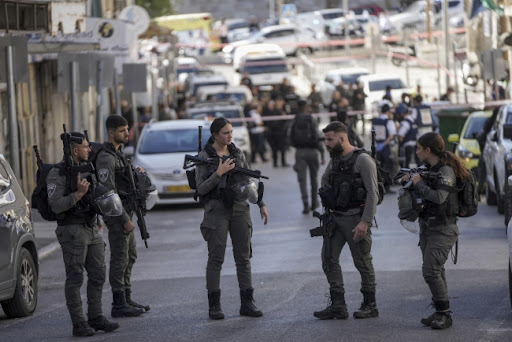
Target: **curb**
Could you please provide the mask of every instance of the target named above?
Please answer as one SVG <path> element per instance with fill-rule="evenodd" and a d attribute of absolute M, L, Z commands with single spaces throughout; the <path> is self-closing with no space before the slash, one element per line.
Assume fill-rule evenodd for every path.
<path fill-rule="evenodd" d="M 38 254 L 39 261 L 40 261 L 51 255 L 51 254 L 59 249 L 60 249 L 60 245 L 57 240 L 56 242 L 52 242 L 52 243 L 41 248 Z"/>

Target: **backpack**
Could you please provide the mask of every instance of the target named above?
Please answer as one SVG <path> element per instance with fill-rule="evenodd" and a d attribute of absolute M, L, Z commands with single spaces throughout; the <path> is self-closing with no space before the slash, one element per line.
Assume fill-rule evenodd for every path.
<path fill-rule="evenodd" d="M 457 217 L 470 217 L 476 214 L 478 208 L 479 196 L 476 176 L 471 170 L 467 169 L 469 173 L 469 177 L 464 181 L 457 179 L 456 189 L 458 200 L 458 206 Z"/>
<path fill-rule="evenodd" d="M 46 164 L 38 162 L 38 169 L 36 175 L 36 186 L 32 194 L 31 199 L 32 204 L 31 207 L 38 210 L 43 219 L 50 221 L 57 221 L 57 216 L 51 209 L 48 202 L 48 194 L 47 190 L 46 179 L 51 169 L 57 166 L 56 164 Z"/>
<path fill-rule="evenodd" d="M 316 141 L 313 133 L 313 124 L 311 115 L 298 114 L 294 120 L 291 130 L 291 145 L 296 148 L 306 148 L 315 146 Z"/>

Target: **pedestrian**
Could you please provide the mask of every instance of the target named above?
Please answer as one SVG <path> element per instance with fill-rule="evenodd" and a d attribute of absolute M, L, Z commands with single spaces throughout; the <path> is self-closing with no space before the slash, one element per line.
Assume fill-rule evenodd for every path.
<path fill-rule="evenodd" d="M 100 183 L 108 189 L 114 189 L 120 196 L 123 202 L 123 208 L 122 215 L 113 217 L 105 214 L 103 219 L 108 229 L 108 237 L 110 248 L 110 262 L 109 281 L 112 289 L 113 301 L 111 313 L 112 317 L 134 317 L 150 310 L 150 305 L 142 305 L 132 300 L 131 278 L 133 266 L 137 258 L 136 242 L 134 232 L 134 224 L 132 220 L 133 208 L 127 195 L 132 192 L 129 180 L 129 172 L 133 172 L 127 161 L 122 148 L 128 141 L 127 121 L 122 117 L 117 115 L 110 115 L 106 121 L 106 125 L 108 137 L 101 149 L 97 154 L 95 165 Z M 145 170 L 139 169 L 139 173 Z"/>
<path fill-rule="evenodd" d="M 400 103 L 395 109 L 395 113 L 396 113 L 399 119 L 399 128 L 397 133 L 399 144 L 400 155 L 403 156 L 403 164 L 400 166 L 406 168 L 411 168 L 411 163 L 416 146 L 417 134 L 417 126 L 416 121 L 412 117 L 410 113 L 409 108 L 404 103 Z"/>
<path fill-rule="evenodd" d="M 413 99 L 413 106 L 411 109 L 411 117 L 415 120 L 418 127 L 418 134 L 417 138 L 428 132 L 435 132 L 439 129 L 432 113 L 432 110 L 430 106 L 423 104 L 423 97 L 420 95 L 416 95 Z"/>
<path fill-rule="evenodd" d="M 380 116 L 372 120 L 372 128 L 375 132 L 376 150 L 376 158 L 382 167 L 391 174 L 394 174 L 393 165 L 394 157 L 392 151 L 392 146 L 394 145 L 396 132 L 396 125 L 392 118 L 393 116 L 390 110 L 390 106 L 387 104 L 383 104 L 381 108 L 381 112 Z M 395 193 L 391 189 L 387 188 L 385 193 Z"/>
<path fill-rule="evenodd" d="M 264 135 L 265 131 L 265 127 L 261 116 L 262 110 L 262 104 L 256 103 L 249 112 L 249 116 L 253 121 L 250 123 L 252 124 L 249 132 L 250 136 L 251 144 L 251 163 L 255 163 L 257 153 L 260 157 L 262 162 L 266 162 L 268 161 L 265 155 L 265 139 Z"/>
<path fill-rule="evenodd" d="M 218 36 L 220 40 L 222 45 L 220 48 L 221 48 L 226 44 L 228 44 L 228 36 L 229 28 L 226 22 L 226 18 L 222 18 L 221 21 L 215 29 L 215 32 L 217 36 Z"/>
<path fill-rule="evenodd" d="M 299 183 L 303 208 L 302 213 L 307 214 L 318 207 L 318 183 L 319 155 L 320 153 L 322 166 L 325 163 L 324 152 L 317 125 L 310 113 L 310 108 L 305 100 L 298 100 L 298 111 L 292 123 L 290 134 L 291 145 L 296 148 L 295 157 L 295 162 L 293 169 L 297 174 L 297 178 Z M 307 189 L 307 177 L 309 169 L 311 192 L 311 201 L 310 203 Z"/>
<path fill-rule="evenodd" d="M 250 75 L 247 71 L 244 71 L 243 76 L 240 81 L 240 85 L 244 85 L 247 86 L 252 92 L 253 84 Z"/>
<path fill-rule="evenodd" d="M 290 166 L 287 162 L 286 157 L 286 152 L 288 145 L 286 132 L 287 130 L 287 120 L 268 120 L 264 121 L 266 128 L 266 138 L 272 150 L 273 167 L 278 168 L 278 162 L 279 156 L 281 161 L 281 167 L 286 168 Z M 280 96 L 274 101 L 269 101 L 267 105 L 263 110 L 263 117 L 268 116 L 283 116 L 287 115 L 285 100 Z"/>
<path fill-rule="evenodd" d="M 446 101 L 451 102 L 451 94 L 453 94 L 454 90 L 452 87 L 447 87 L 446 93 L 444 94 L 440 97 L 440 101 Z"/>
<path fill-rule="evenodd" d="M 445 145 L 441 136 L 434 132 L 424 133 L 418 140 L 416 153 L 421 162 L 425 163 L 430 172 L 439 172 L 443 175 L 434 179 L 423 179 L 419 173 L 402 177 L 403 182 L 411 180 L 415 189 L 421 198 L 425 207 L 419 214 L 420 235 L 419 244 L 422 254 L 422 267 L 423 277 L 430 289 L 434 306 L 436 311 L 427 318 L 422 318 L 421 323 L 434 329 L 444 329 L 452 326 L 452 321 L 444 265 L 452 248 L 458 239 L 459 231 L 457 226 L 458 200 L 457 193 L 448 191 L 446 187 L 455 187 L 458 179 L 464 181 L 469 177 L 469 173 L 459 159 L 452 153 L 445 150 Z"/>
<path fill-rule="evenodd" d="M 383 97 L 382 98 L 383 100 L 387 100 L 391 102 L 393 102 L 391 91 L 392 91 L 392 87 L 389 85 L 387 85 L 385 89 L 385 93 Z"/>
<path fill-rule="evenodd" d="M 359 111 L 365 110 L 365 99 L 368 95 L 364 93 L 363 86 L 359 81 L 355 81 L 355 88 L 353 91 L 352 96 L 352 100 L 351 104 L 354 111 Z"/>
<path fill-rule="evenodd" d="M 249 207 L 247 200 L 258 205 L 260 209 L 260 214 L 266 226 L 268 219 L 268 213 L 264 202 L 258 194 L 253 182 L 242 174 L 232 171 L 235 166 L 248 168 L 248 164 L 242 151 L 233 144 L 233 129 L 231 124 L 225 117 L 218 117 L 212 123 L 210 127 L 211 136 L 204 148 L 199 154 L 200 158 L 212 158 L 218 161 L 218 166 L 198 165 L 196 169 L 196 176 L 197 192 L 204 206 L 204 216 L 201 226 L 201 233 L 208 245 L 208 260 L 206 270 L 206 284 L 209 306 L 209 318 L 214 319 L 224 319 L 224 314 L 221 309 L 220 298 L 221 294 L 220 283 L 220 274 L 225 254 L 228 232 L 231 237 L 241 300 L 240 315 L 245 316 L 258 317 L 264 314 L 254 305 L 250 258 L 252 254 L 251 244 L 252 224 Z"/>
<path fill-rule="evenodd" d="M 320 94 L 316 89 L 316 87 L 313 83 L 311 86 L 311 91 L 309 95 L 308 96 L 308 100 L 311 104 L 312 112 L 315 113 L 319 113 L 323 106 L 322 102 L 322 98 Z"/>
<path fill-rule="evenodd" d="M 352 314 L 356 318 L 367 318 L 379 316 L 376 304 L 376 283 L 371 251 L 372 242 L 371 229 L 375 214 L 378 201 L 378 188 L 376 164 L 370 155 L 351 145 L 348 139 L 347 128 L 343 123 L 336 121 L 327 125 L 323 130 L 325 137 L 325 144 L 330 154 L 331 159 L 322 177 L 322 189 L 334 189 L 334 203 L 329 204 L 322 196 L 322 201 L 328 217 L 324 224 L 334 225 L 332 236 L 324 238 L 322 250 L 322 267 L 329 283 L 331 303 L 324 310 L 315 312 L 314 316 L 320 319 L 348 319 L 348 313 L 345 301 L 345 291 L 342 272 L 339 261 L 340 255 L 344 245 L 348 244 L 356 268 L 359 272 L 361 277 L 361 291 L 364 298 L 360 308 Z M 351 194 L 361 194 L 347 201 Z"/>
<path fill-rule="evenodd" d="M 73 324 L 72 336 L 93 336 L 98 329 L 107 332 L 119 329 L 119 323 L 107 320 L 102 314 L 102 291 L 106 276 L 105 255 L 105 245 L 99 231 L 97 214 L 85 201 L 84 196 L 91 194 L 91 184 L 88 180 L 88 174 L 78 173 L 77 178 L 71 177 L 64 161 L 60 161 L 49 173 L 46 180 L 48 192 L 48 202 L 51 209 L 57 216 L 57 224 L 56 235 L 61 247 L 66 272 L 65 289 L 66 304 Z M 85 164 L 91 151 L 89 143 L 83 134 L 74 132 L 69 134 L 71 156 L 73 167 Z M 84 280 L 84 268 L 88 274 L 87 289 L 88 321 L 85 320 L 83 310 L 80 290 Z"/>

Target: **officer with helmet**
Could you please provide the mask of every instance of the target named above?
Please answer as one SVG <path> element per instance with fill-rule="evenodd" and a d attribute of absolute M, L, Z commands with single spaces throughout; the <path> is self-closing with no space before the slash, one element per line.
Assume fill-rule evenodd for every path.
<path fill-rule="evenodd" d="M 248 168 L 248 164 L 242 151 L 233 144 L 233 129 L 231 124 L 225 117 L 218 117 L 211 123 L 210 130 L 212 134 L 204 148 L 199 154 L 200 158 L 217 160 L 219 165 L 196 165 L 196 190 L 204 206 L 204 217 L 200 227 L 202 235 L 208 246 L 208 260 L 206 270 L 206 285 L 208 297 L 210 319 L 216 320 L 224 318 L 220 302 L 221 291 L 220 286 L 220 274 L 224 259 L 228 233 L 231 237 L 241 299 L 240 316 L 260 317 L 264 314 L 254 305 L 251 269 L 252 246 L 251 248 L 252 226 L 248 201 L 259 206 L 261 217 L 266 225 L 268 221 L 268 212 L 256 185 L 242 173 L 232 171 L 235 166 Z"/>

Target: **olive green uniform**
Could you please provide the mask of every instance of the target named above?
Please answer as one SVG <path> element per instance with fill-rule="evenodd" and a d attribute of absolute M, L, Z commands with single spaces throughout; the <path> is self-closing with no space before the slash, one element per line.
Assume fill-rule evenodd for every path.
<path fill-rule="evenodd" d="M 375 215 L 378 198 L 378 192 L 377 173 L 375 163 L 369 155 L 365 153 L 360 153 L 354 164 L 353 173 L 360 174 L 363 183 L 366 190 L 366 198 L 363 210 L 359 208 L 350 208 L 343 211 L 333 210 L 332 213 L 335 225 L 334 234 L 330 239 L 324 239 L 324 243 L 322 249 L 322 267 L 329 283 L 331 291 L 345 293 L 344 286 L 343 277 L 339 261 L 340 254 L 345 244 L 348 243 L 354 263 L 361 276 L 361 293 L 375 293 L 376 285 L 375 274 L 372 261 L 371 249 L 372 241 L 370 227 Z M 368 229 L 365 237 L 356 242 L 353 238 L 354 234 L 352 231 L 361 220 L 368 222 Z M 331 159 L 322 177 L 321 186 L 331 185 L 334 188 L 335 184 L 329 184 L 333 166 L 333 160 Z M 349 160 L 353 153 L 353 151 L 344 156 L 339 158 L 343 161 Z M 327 255 L 326 250 L 331 252 Z"/>
<path fill-rule="evenodd" d="M 252 256 L 251 238 L 253 229 L 248 202 L 234 202 L 233 206 L 227 206 L 218 195 L 218 187 L 221 179 L 215 171 L 217 167 L 211 168 L 207 165 L 198 165 L 196 169 L 196 176 L 197 192 L 204 203 L 204 216 L 201 226 L 201 232 L 208 245 L 208 259 L 206 271 L 206 287 L 208 291 L 220 290 L 220 274 L 224 260 L 228 232 L 231 237 L 239 285 L 240 290 L 252 289 L 251 265 L 250 260 Z M 230 158 L 234 159 L 236 166 L 248 168 L 245 157 L 241 151 L 235 148 L 235 151 L 231 153 Z M 204 149 L 198 156 L 202 158 L 212 158 Z M 257 203 L 260 208 L 266 205 L 261 201 Z"/>
<path fill-rule="evenodd" d="M 420 229 L 420 247 L 423 258 L 422 268 L 423 276 L 431 291 L 432 295 L 434 301 L 448 301 L 447 285 L 446 281 L 444 265 L 448 258 L 449 252 L 457 240 L 459 232 L 456 223 L 456 217 L 447 217 L 443 219 L 438 219 L 441 216 L 427 210 L 419 215 Z M 442 184 L 449 186 L 455 186 L 456 182 L 456 177 L 453 170 L 450 166 L 442 166 L 439 170 L 443 175 L 433 184 L 429 186 L 425 180 L 420 180 L 415 186 L 424 202 L 429 202 L 438 205 L 446 204 L 450 196 L 455 196 L 454 200 L 457 201 L 456 194 L 450 194 L 447 190 L 441 189 L 435 189 Z"/>
<path fill-rule="evenodd" d="M 112 143 L 105 142 L 103 148 L 98 154 L 96 161 L 96 168 L 98 175 L 98 181 L 108 189 L 113 189 L 118 193 L 123 203 L 123 211 L 121 216 L 104 216 L 103 218 L 108 230 L 108 236 L 111 254 L 110 259 L 109 281 L 113 292 L 129 290 L 131 287 L 131 278 L 132 268 L 137 258 L 136 242 L 133 230 L 127 235 L 124 230 L 124 224 L 132 219 L 133 213 L 129 208 L 125 194 L 130 192 L 128 176 L 126 172 L 127 164 L 121 145 L 116 151 Z"/>
<path fill-rule="evenodd" d="M 96 216 L 94 212 L 87 210 L 79 211 L 78 207 L 73 195 L 66 182 L 66 176 L 60 174 L 60 169 L 56 167 L 49 172 L 46 180 L 48 192 L 48 202 L 52 210 L 57 216 L 57 224 L 56 234 L 61 247 L 66 271 L 65 292 L 66 303 L 73 324 L 85 321 L 83 311 L 80 290 L 83 283 L 83 269 L 87 271 L 88 278 L 87 289 L 88 317 L 90 319 L 102 316 L 102 291 L 106 275 L 106 268 L 104 260 L 105 244 L 98 230 Z M 88 175 L 82 175 L 83 179 Z"/>

